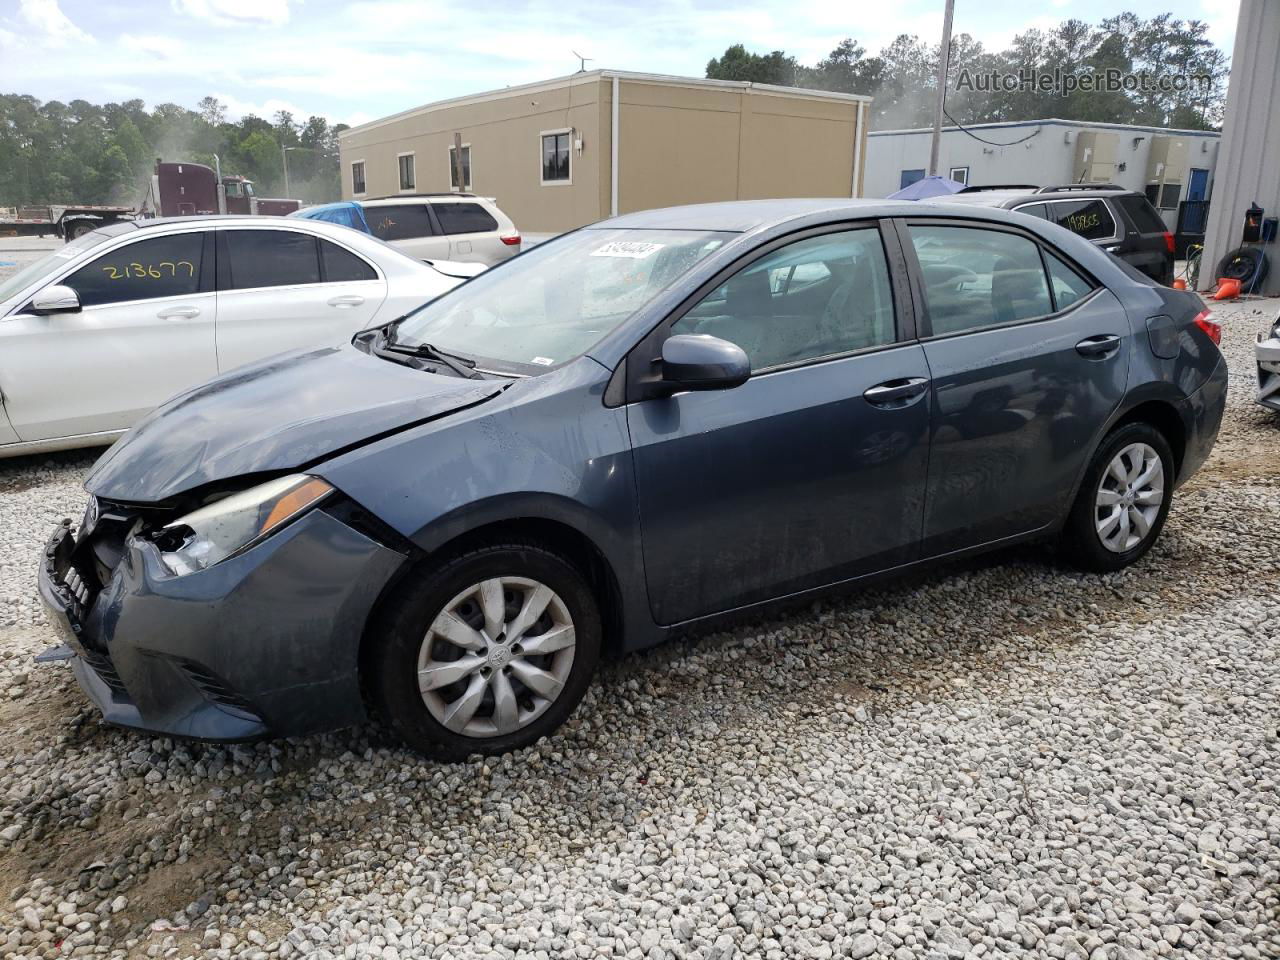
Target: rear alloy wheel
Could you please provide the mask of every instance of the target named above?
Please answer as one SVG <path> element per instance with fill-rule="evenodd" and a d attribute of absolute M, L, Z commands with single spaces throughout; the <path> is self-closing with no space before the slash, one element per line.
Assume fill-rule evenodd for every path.
<path fill-rule="evenodd" d="M 1118 570 L 1134 562 L 1150 549 L 1162 529 L 1170 504 L 1174 474 L 1172 452 L 1164 435 L 1147 423 L 1131 423 L 1114 430 L 1101 444 L 1087 472 L 1063 532 L 1064 546 L 1073 560 L 1084 569 L 1101 572 Z"/>
<path fill-rule="evenodd" d="M 1118 452 L 1102 475 L 1095 496 L 1095 518 L 1097 534 L 1104 547 L 1113 553 L 1122 554 L 1137 547 L 1150 532 L 1164 502 L 1164 469 L 1159 455 L 1148 443 L 1131 443 Z"/>
<path fill-rule="evenodd" d="M 571 564 L 552 552 L 528 543 L 487 546 L 455 557 L 401 586 L 373 630 L 368 667 L 371 704 L 408 745 L 430 756 L 456 761 L 474 753 L 499 754 L 531 744 L 564 722 L 585 693 L 599 655 L 601 632 L 598 606 L 586 581 Z"/>

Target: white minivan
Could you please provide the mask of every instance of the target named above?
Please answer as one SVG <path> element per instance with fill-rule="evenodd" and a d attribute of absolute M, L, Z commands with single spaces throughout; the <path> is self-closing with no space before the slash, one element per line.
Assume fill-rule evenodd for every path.
<path fill-rule="evenodd" d="M 290 216 L 299 218 L 319 219 L 342 223 L 386 241 L 411 257 L 429 262 L 439 260 L 476 263 L 492 266 L 521 252 L 522 239 L 513 222 L 498 207 L 493 199 L 465 193 L 411 194 L 367 200 L 346 201 L 302 209 Z"/>

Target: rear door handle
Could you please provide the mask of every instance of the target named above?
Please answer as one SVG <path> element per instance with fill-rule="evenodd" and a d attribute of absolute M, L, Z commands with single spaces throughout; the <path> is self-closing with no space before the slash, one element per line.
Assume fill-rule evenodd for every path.
<path fill-rule="evenodd" d="M 1120 337 L 1115 335 L 1095 335 L 1081 341 L 1076 345 L 1076 349 L 1079 354 L 1088 358 L 1107 358 L 1118 350 L 1120 343 Z"/>
<path fill-rule="evenodd" d="M 358 295 L 339 295 L 328 300 L 328 305 L 335 307 L 342 308 L 358 306 L 364 303 L 364 298 Z"/>
<path fill-rule="evenodd" d="M 907 406 L 917 401 L 927 392 L 929 380 L 925 378 L 901 378 L 887 381 L 867 389 L 863 394 L 864 399 L 873 405 L 884 408 L 899 408 Z"/>
<path fill-rule="evenodd" d="M 175 306 L 164 309 L 157 313 L 157 317 L 161 319 L 191 319 L 197 317 L 200 313 L 199 308 L 192 306 Z"/>

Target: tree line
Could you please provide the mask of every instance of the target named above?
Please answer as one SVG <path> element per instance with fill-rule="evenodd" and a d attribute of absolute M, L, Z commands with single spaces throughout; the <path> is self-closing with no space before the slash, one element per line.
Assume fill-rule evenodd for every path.
<path fill-rule="evenodd" d="M 945 101 L 948 122 L 963 124 L 1050 118 L 1214 130 L 1221 125 L 1229 68 L 1227 55 L 1213 44 L 1204 21 L 1179 19 L 1168 13 L 1144 19 L 1127 12 L 1103 19 L 1096 25 L 1068 18 L 1050 30 L 1032 29 L 1017 35 L 1007 50 L 990 51 L 966 32 L 952 36 Z M 706 65 L 707 78 L 741 80 L 873 96 L 872 129 L 914 128 L 932 124 L 941 43 L 929 44 L 915 36 L 902 34 L 872 57 L 853 37 L 841 41 L 828 56 L 808 67 L 781 49 L 759 55 L 736 43 Z M 1146 76 L 1150 82 L 1133 81 L 1133 89 L 1103 90 L 1075 89 L 1061 96 L 1062 85 L 1046 91 L 1035 83 L 989 82 L 990 76 L 1055 76 L 1075 77 Z M 1177 83 L 1159 83 L 1157 77 L 1205 77 L 1176 90 Z"/>
<path fill-rule="evenodd" d="M 312 116 L 302 123 L 287 111 L 278 112 L 271 120 L 251 115 L 229 122 L 225 106 L 212 96 L 201 99 L 196 110 L 165 102 L 148 111 L 142 99 L 96 105 L 83 100 L 42 102 L 28 95 L 0 94 L 0 206 L 68 202 L 137 205 L 145 194 L 156 159 L 213 164 L 217 154 L 223 175 L 238 174 L 251 179 L 259 196 L 284 196 L 283 146 L 297 148 L 288 153 L 290 195 L 310 203 L 339 198 L 337 135 L 346 124 L 330 125 L 324 117 Z"/>

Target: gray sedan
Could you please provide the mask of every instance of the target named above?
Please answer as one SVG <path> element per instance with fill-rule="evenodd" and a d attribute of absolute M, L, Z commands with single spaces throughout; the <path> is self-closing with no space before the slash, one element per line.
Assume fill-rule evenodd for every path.
<path fill-rule="evenodd" d="M 111 722 L 173 734 L 231 739 L 326 730 L 378 714 L 413 747 L 443 759 L 518 749 L 557 729 L 582 699 L 601 654 L 633 650 L 777 601 L 851 587 L 937 560 L 1039 539 L 1055 540 L 1081 569 L 1111 572 L 1143 558 L 1161 532 L 1175 488 L 1200 467 L 1215 444 L 1227 381 L 1216 324 L 1195 295 L 1162 287 L 1062 227 L 1001 210 L 853 200 L 778 200 L 678 208 L 626 215 L 554 239 L 479 276 L 409 315 L 356 335 L 349 344 L 295 352 L 239 369 L 180 395 L 129 432 L 91 471 L 84 520 L 58 526 L 41 557 L 41 589 L 79 682 Z"/>

